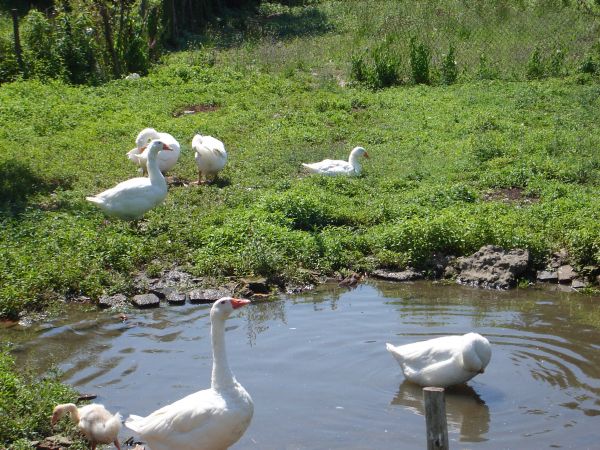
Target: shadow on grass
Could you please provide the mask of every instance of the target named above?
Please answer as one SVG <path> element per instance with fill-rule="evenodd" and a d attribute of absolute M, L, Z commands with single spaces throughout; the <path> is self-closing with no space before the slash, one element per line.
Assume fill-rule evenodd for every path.
<path fill-rule="evenodd" d="M 259 17 L 263 29 L 271 35 L 284 39 L 288 39 L 305 36 L 325 34 L 334 30 L 334 26 L 328 22 L 326 15 L 315 8 L 304 8 L 300 14 L 294 14 L 285 12 Z"/>
<path fill-rule="evenodd" d="M 244 42 L 251 41 L 258 38 L 268 37 L 276 39 L 288 40 L 305 36 L 313 36 L 322 35 L 334 31 L 335 27 L 324 13 L 313 7 L 308 7 L 268 14 L 260 14 L 253 10 L 230 11 L 217 21 L 213 21 L 207 32 L 194 36 L 187 36 L 187 44 L 192 46 L 209 42 L 220 48 L 231 48 L 239 46 Z M 295 2 L 278 2 L 293 7 Z"/>
<path fill-rule="evenodd" d="M 0 211 L 12 213 L 17 213 L 25 207 L 31 197 L 37 194 L 48 194 L 60 186 L 70 188 L 71 184 L 71 180 L 67 179 L 50 179 L 42 177 L 27 164 L 18 160 L 10 159 L 0 162 Z"/>

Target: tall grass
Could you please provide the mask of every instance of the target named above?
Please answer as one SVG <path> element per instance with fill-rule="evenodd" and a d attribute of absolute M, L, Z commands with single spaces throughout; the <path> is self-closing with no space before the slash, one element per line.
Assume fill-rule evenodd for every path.
<path fill-rule="evenodd" d="M 415 37 L 431 50 L 431 66 L 439 68 L 450 44 L 454 46 L 460 80 L 474 80 L 480 78 L 479 69 L 482 56 L 493 69 L 494 77 L 505 80 L 526 79 L 528 60 L 537 46 L 541 56 L 550 60 L 559 50 L 564 56 L 564 67 L 573 73 L 590 52 L 599 57 L 594 47 L 600 33 L 597 19 L 578 8 L 576 2 L 551 1 L 541 0 L 530 2 L 467 2 L 460 0 L 409 2 L 385 0 L 366 0 L 361 1 L 330 1 L 314 4 L 308 7 L 289 7 L 266 2 L 261 5 L 261 13 L 238 40 L 239 45 L 227 46 L 229 50 L 221 54 L 220 59 L 226 63 L 282 72 L 298 66 L 312 69 L 325 79 L 349 79 L 351 56 L 376 48 L 386 39 L 392 38 L 394 44 L 391 48 L 399 61 L 410 61 L 410 39 Z M 288 32 L 295 21 L 300 22 L 309 15 L 314 18 L 313 26 L 301 34 Z M 409 78 L 409 68 L 405 63 L 400 66 L 404 77 Z M 210 41 L 217 46 L 220 42 L 213 34 Z"/>

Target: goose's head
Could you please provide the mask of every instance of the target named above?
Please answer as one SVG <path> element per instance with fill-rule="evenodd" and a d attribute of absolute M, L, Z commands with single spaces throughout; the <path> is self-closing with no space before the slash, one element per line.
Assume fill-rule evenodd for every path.
<path fill-rule="evenodd" d="M 350 157 L 353 158 L 360 157 L 362 156 L 366 158 L 369 158 L 369 156 L 367 152 L 364 148 L 359 146 L 360 147 L 355 147 L 351 152 Z"/>
<path fill-rule="evenodd" d="M 153 140 L 152 140 L 148 146 L 148 149 L 149 155 L 152 154 L 155 156 L 157 155 L 159 151 L 164 150 L 170 151 L 172 150 L 168 145 L 157 139 Z"/>
<path fill-rule="evenodd" d="M 151 128 L 146 128 L 139 132 L 136 138 L 136 145 L 140 152 L 145 148 L 149 140 L 159 138 L 159 134 L 155 129 Z"/>
<path fill-rule="evenodd" d="M 250 300 L 236 298 L 230 297 L 223 297 L 216 301 L 213 305 L 210 312 L 211 318 L 219 318 L 223 320 L 227 319 L 232 312 L 236 309 L 240 308 L 250 303 Z"/>
<path fill-rule="evenodd" d="M 490 361 L 491 357 L 491 345 L 487 339 L 477 333 L 469 333 L 464 336 L 470 341 L 463 356 L 465 366 L 468 370 L 479 373 L 483 373 Z"/>
<path fill-rule="evenodd" d="M 51 426 L 54 427 L 59 420 L 66 414 L 70 414 L 76 410 L 76 406 L 73 404 L 60 404 L 55 407 L 52 414 L 51 421 Z"/>

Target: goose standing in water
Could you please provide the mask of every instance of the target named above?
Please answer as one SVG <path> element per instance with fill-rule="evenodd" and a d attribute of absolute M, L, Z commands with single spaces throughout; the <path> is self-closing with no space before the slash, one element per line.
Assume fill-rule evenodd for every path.
<path fill-rule="evenodd" d="M 95 196 L 86 197 L 87 200 L 95 204 L 104 211 L 107 215 L 114 216 L 127 220 L 136 220 L 142 217 L 147 211 L 161 203 L 167 196 L 167 184 L 164 177 L 158 167 L 157 156 L 160 151 L 170 151 L 170 147 L 159 140 L 153 140 L 148 146 L 148 177 L 138 177 L 127 180 Z"/>
<path fill-rule="evenodd" d="M 306 162 L 302 164 L 309 172 L 314 173 L 331 176 L 344 175 L 360 175 L 362 168 L 360 161 L 361 157 L 369 158 L 369 155 L 363 147 L 355 147 L 350 153 L 348 161 L 326 159 L 320 162 L 307 164 Z"/>
<path fill-rule="evenodd" d="M 249 304 L 249 300 L 224 297 L 215 302 L 210 311 L 213 360 L 211 387 L 187 396 L 144 417 L 130 415 L 125 424 L 129 428 L 139 434 L 142 439 L 146 441 L 152 450 L 225 450 L 239 440 L 249 425 L 253 415 L 253 403 L 251 397 L 235 378 L 228 365 L 225 347 L 225 321 L 234 310 Z"/>
<path fill-rule="evenodd" d="M 387 343 L 386 348 L 396 359 L 406 379 L 422 386 L 446 387 L 464 383 L 478 374 L 483 373 L 491 358 L 491 347 L 489 341 L 478 333 L 469 333 L 464 335 L 446 336 L 424 341 L 398 346 Z"/>
<path fill-rule="evenodd" d="M 168 146 L 171 150 L 170 152 L 159 151 L 158 156 L 158 168 L 163 174 L 172 169 L 178 160 L 180 153 L 180 145 L 176 139 L 169 133 L 159 132 L 152 128 L 145 128 L 140 132 L 136 138 L 136 147 L 127 153 L 127 157 L 135 164 L 139 166 L 142 171 L 142 175 L 145 176 L 148 174 L 147 166 L 148 154 L 148 145 L 151 140 L 160 140 Z"/>
<path fill-rule="evenodd" d="M 75 424 L 76 423 L 80 431 L 84 434 L 91 445 L 91 449 L 95 450 L 98 444 L 105 444 L 114 443 L 117 449 L 120 450 L 120 445 L 117 437 L 121 427 L 122 416 L 118 413 L 113 415 L 100 404 L 90 404 L 77 408 L 75 404 L 69 403 L 57 405 L 54 409 L 51 420 L 52 428 L 67 413 Z"/>

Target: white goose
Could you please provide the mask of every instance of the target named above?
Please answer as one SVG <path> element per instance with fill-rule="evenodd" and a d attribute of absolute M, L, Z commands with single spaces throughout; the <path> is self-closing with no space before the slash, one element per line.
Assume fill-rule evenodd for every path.
<path fill-rule="evenodd" d="M 122 416 L 118 413 L 113 415 L 100 404 L 90 404 L 77 408 L 75 404 L 69 403 L 57 405 L 54 409 L 51 420 L 52 428 L 67 413 L 75 424 L 76 423 L 79 429 L 86 437 L 90 443 L 92 450 L 96 449 L 97 444 L 106 444 L 113 443 L 120 450 L 120 445 L 117 437 L 121 427 Z"/>
<path fill-rule="evenodd" d="M 157 154 L 163 150 L 170 150 L 169 146 L 159 140 L 152 140 L 148 147 L 148 169 L 149 177 L 136 177 L 120 183 L 113 187 L 95 196 L 86 197 L 86 199 L 101 208 L 106 214 L 128 220 L 135 220 L 141 218 L 147 211 L 161 203 L 167 195 L 167 184 L 157 165 Z"/>
<path fill-rule="evenodd" d="M 139 434 L 153 450 L 224 450 L 238 441 L 248 427 L 253 414 L 253 403 L 251 397 L 237 381 L 229 368 L 225 347 L 225 321 L 234 310 L 251 302 L 246 300 L 227 297 L 217 300 L 210 310 L 213 359 L 211 388 L 191 394 L 144 417 L 130 415 L 126 422 L 126 426 Z"/>
<path fill-rule="evenodd" d="M 161 172 L 165 173 L 172 169 L 178 160 L 180 153 L 180 145 L 176 139 L 169 133 L 159 132 L 152 128 L 145 128 L 140 132 L 136 138 L 136 147 L 126 154 L 129 159 L 135 164 L 139 166 L 144 176 L 147 174 L 148 147 L 149 141 L 157 139 L 168 145 L 171 150 L 170 152 L 159 151 L 158 156 L 158 167 Z"/>
<path fill-rule="evenodd" d="M 446 336 L 396 347 L 391 344 L 387 343 L 386 348 L 396 359 L 406 379 L 422 386 L 446 387 L 464 383 L 478 374 L 483 373 L 491 358 L 491 346 L 487 339 L 476 333 L 469 333 L 464 335 Z"/>
<path fill-rule="evenodd" d="M 355 147 L 350 153 L 348 161 L 326 159 L 320 162 L 307 164 L 305 163 L 301 164 L 310 172 L 331 176 L 342 175 L 358 175 L 361 173 L 362 167 L 360 163 L 360 157 L 370 158 L 364 147 Z"/>
<path fill-rule="evenodd" d="M 202 184 L 212 182 L 216 179 L 218 172 L 222 170 L 227 161 L 227 154 L 223 142 L 211 136 L 203 136 L 197 133 L 192 140 L 192 147 L 195 152 L 195 158 L 198 169 L 198 184 Z"/>

